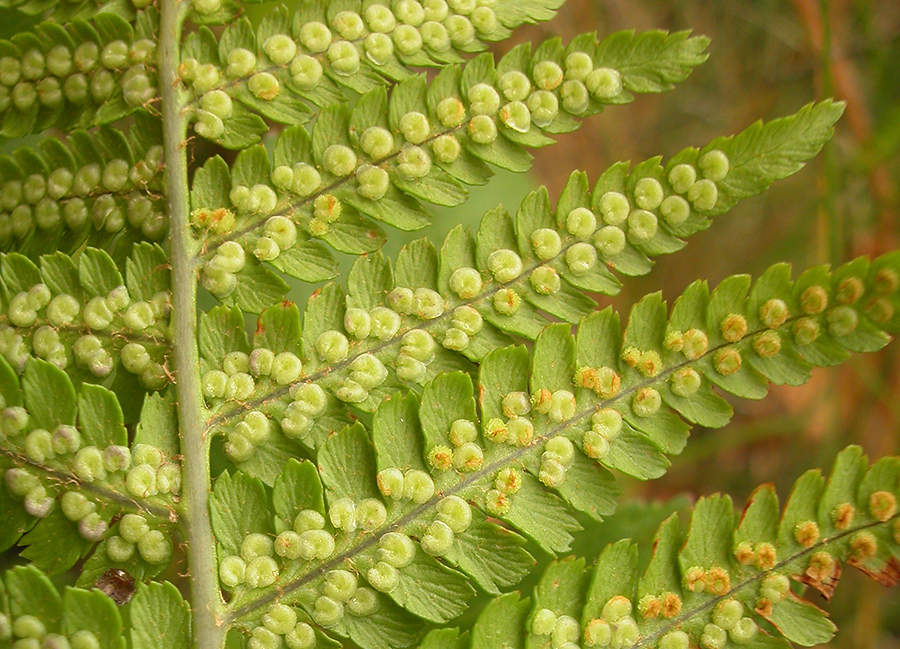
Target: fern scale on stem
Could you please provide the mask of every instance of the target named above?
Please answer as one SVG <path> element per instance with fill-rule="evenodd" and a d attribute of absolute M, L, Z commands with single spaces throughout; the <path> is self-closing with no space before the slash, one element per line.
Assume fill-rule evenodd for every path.
<path fill-rule="evenodd" d="M 182 22 L 189 7 L 183 0 L 163 0 L 160 5 L 159 67 L 166 167 L 167 200 L 170 222 L 170 249 L 172 268 L 173 314 L 173 341 L 178 413 L 185 487 L 184 512 L 187 522 L 185 526 L 193 608 L 192 631 L 194 646 L 200 649 L 216 649 L 222 645 L 225 631 L 218 614 L 222 604 L 218 589 L 214 539 L 210 522 L 208 502 L 210 487 L 208 452 L 208 438 L 204 435 L 196 328 L 196 272 L 193 260 L 198 245 L 191 234 L 187 163 L 184 145 L 187 124 L 183 111 L 185 95 L 178 76 L 179 51 Z"/>

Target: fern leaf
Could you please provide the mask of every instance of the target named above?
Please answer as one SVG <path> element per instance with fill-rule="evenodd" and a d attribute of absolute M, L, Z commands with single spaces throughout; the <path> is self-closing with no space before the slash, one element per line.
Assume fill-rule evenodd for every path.
<path fill-rule="evenodd" d="M 830 596 L 840 576 L 842 563 L 855 567 L 883 583 L 896 582 L 898 545 L 897 484 L 900 467 L 896 458 L 885 458 L 870 467 L 858 447 L 849 447 L 839 455 L 827 483 L 816 470 L 798 479 L 778 525 L 778 499 L 771 484 L 759 487 L 738 520 L 728 496 L 702 498 L 694 507 L 688 532 L 684 536 L 674 515 L 661 525 L 656 537 L 653 555 L 643 572 L 639 570 L 637 547 L 627 539 L 606 547 L 592 569 L 585 573 L 583 560 L 566 559 L 550 566 L 530 599 L 511 592 L 489 603 L 472 632 L 479 647 L 529 647 L 560 646 L 561 639 L 590 646 L 683 647 L 765 646 L 816 645 L 828 642 L 836 629 L 823 611 L 802 596 L 802 584 Z"/>
<path fill-rule="evenodd" d="M 154 8 L 141 13 L 141 18 L 133 25 L 115 13 L 101 13 L 89 20 L 75 20 L 62 27 L 53 22 L 42 23 L 35 28 L 35 33 L 19 33 L 10 41 L 0 41 L 0 56 L 4 63 L 4 77 L 0 85 L 2 123 L 0 132 L 4 137 L 16 138 L 57 126 L 64 128 L 78 128 L 111 123 L 154 101 L 157 95 L 154 67 L 158 19 Z"/>

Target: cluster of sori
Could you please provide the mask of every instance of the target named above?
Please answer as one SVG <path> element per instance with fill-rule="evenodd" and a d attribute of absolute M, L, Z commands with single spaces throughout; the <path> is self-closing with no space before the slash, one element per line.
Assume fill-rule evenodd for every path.
<path fill-rule="evenodd" d="M 104 41 L 90 25 L 84 23 L 84 29 L 52 30 L 53 37 L 42 39 L 29 39 L 26 46 L 20 47 L 9 41 L 3 42 L 5 55 L 0 60 L 0 113 L 13 108 L 20 113 L 36 113 L 41 109 L 54 110 L 69 104 L 79 108 L 89 104 L 100 105 L 117 98 L 117 92 L 128 108 L 140 107 L 155 99 L 157 92 L 155 77 L 156 42 L 150 39 L 120 39 Z"/>
<path fill-rule="evenodd" d="M 177 496 L 181 489 L 181 471 L 177 464 L 166 461 L 161 451 L 151 445 L 139 444 L 132 450 L 122 445 L 110 445 L 103 449 L 92 445 L 82 446 L 82 437 L 76 427 L 69 425 L 59 425 L 53 432 L 43 429 L 35 429 L 23 434 L 28 425 L 28 417 L 23 408 L 5 408 L 2 412 L 2 431 L 8 440 L 20 447 L 27 461 L 71 472 L 80 482 L 122 482 L 128 494 L 137 498 L 147 498 L 160 494 Z M 77 489 L 67 490 L 55 480 L 43 481 L 27 468 L 11 468 L 6 470 L 5 481 L 8 489 L 14 496 L 24 499 L 25 510 L 32 516 L 43 518 L 49 515 L 57 504 L 57 492 L 62 492 L 59 502 L 65 517 L 78 524 L 79 531 L 84 538 L 93 541 L 101 540 L 108 528 L 108 523 L 97 510 L 97 504 Z M 153 535 L 144 544 L 155 549 L 148 551 L 148 556 L 158 556 L 160 551 L 156 546 L 157 537 Z"/>
<path fill-rule="evenodd" d="M 131 560 L 136 548 L 142 560 L 152 564 L 160 564 L 168 561 L 172 553 L 171 543 L 161 530 L 151 529 L 145 517 L 139 514 L 128 513 L 124 515 L 118 524 L 118 534 L 109 536 L 106 541 L 106 555 L 114 562 L 121 563 Z"/>
<path fill-rule="evenodd" d="M 357 74 L 364 61 L 376 68 L 396 59 L 395 54 L 413 63 L 427 63 L 454 48 L 470 51 L 483 48 L 477 38 L 491 40 L 499 26 L 492 5 L 494 0 L 435 0 L 397 0 L 392 8 L 386 4 L 370 3 L 363 12 L 346 10 L 335 13 L 327 23 L 317 20 L 295 21 L 294 34 L 270 33 L 260 45 L 261 53 L 242 47 L 234 47 L 224 56 L 221 67 L 189 57 L 183 61 L 182 75 L 200 99 L 196 128 L 197 134 L 214 139 L 225 131 L 223 122 L 232 117 L 234 107 L 220 95 L 213 95 L 218 88 L 234 88 L 236 81 L 260 101 L 272 101 L 284 92 L 281 69 L 286 70 L 290 79 L 287 91 L 306 95 L 314 92 L 326 78 L 324 72 L 326 68 L 339 79 Z M 192 7 L 201 14 L 217 12 L 221 3 L 214 0 L 195 0 Z"/>
<path fill-rule="evenodd" d="M 0 192 L 0 243 L 8 242 L 12 236 L 22 239 L 36 228 L 45 231 L 54 230 L 62 224 L 79 233 L 90 223 L 96 231 L 113 234 L 122 230 L 127 224 L 155 241 L 161 239 L 167 231 L 167 218 L 158 199 L 146 192 L 146 188 L 156 186 L 163 163 L 162 146 L 151 146 L 142 159 L 132 164 L 121 158 L 108 159 L 101 164 L 95 161 L 77 167 L 73 159 L 71 167 L 60 164 L 52 167 L 32 168 L 27 172 L 16 164 L 4 166 L 4 176 Z M 11 174 L 17 168 L 21 173 Z"/>
<path fill-rule="evenodd" d="M 263 615 L 261 619 L 262 624 L 253 628 L 247 645 L 248 649 L 278 649 L 285 646 L 289 649 L 314 649 L 317 642 L 315 630 L 308 622 L 298 621 L 298 613 L 294 608 L 280 603 L 275 603 Z"/>
<path fill-rule="evenodd" d="M 4 613 L 0 613 L 0 641 L 9 642 L 16 649 L 101 649 L 102 645 L 96 635 L 91 631 L 84 629 L 67 634 L 49 633 L 43 621 L 35 616 L 26 614 L 15 617 L 11 617 Z"/>
<path fill-rule="evenodd" d="M 418 504 L 422 504 L 428 501 L 434 496 L 435 490 L 434 481 L 427 472 L 417 469 L 409 469 L 405 471 L 395 467 L 380 470 L 376 477 L 379 490 L 384 496 L 396 501 L 406 500 Z"/>
<path fill-rule="evenodd" d="M 476 425 L 468 419 L 458 419 L 453 421 L 448 431 L 448 435 L 453 447 L 442 444 L 432 447 L 428 453 L 428 463 L 434 470 L 445 471 L 452 468 L 462 472 L 470 472 L 478 470 L 483 466 L 484 460 L 483 448 L 479 445 Z"/>
<path fill-rule="evenodd" d="M 168 329 L 170 294 L 162 291 L 148 301 L 132 301 L 124 284 L 116 287 L 105 296 L 94 296 L 85 303 L 71 294 L 53 294 L 46 284 L 41 283 L 14 295 L 9 303 L 7 314 L 9 324 L 0 324 L 0 353 L 15 367 L 21 369 L 31 353 L 63 369 L 69 365 L 71 352 L 77 365 L 86 369 L 99 379 L 108 376 L 116 365 L 115 356 L 119 345 L 122 364 L 125 369 L 139 377 L 143 385 L 150 389 L 161 389 L 169 380 L 163 364 L 152 356 L 161 358 L 166 346 L 163 342 Z M 123 334 L 123 340 L 135 335 L 147 337 L 141 342 L 123 343 L 116 334 Z"/>

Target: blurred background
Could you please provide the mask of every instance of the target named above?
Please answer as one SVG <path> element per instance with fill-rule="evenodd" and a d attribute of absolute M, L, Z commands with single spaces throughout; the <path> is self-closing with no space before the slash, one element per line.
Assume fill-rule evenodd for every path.
<path fill-rule="evenodd" d="M 642 95 L 631 105 L 613 108 L 588 120 L 575 132 L 559 137 L 558 145 L 534 152 L 536 162 L 530 175 L 499 173 L 487 186 L 473 189 L 471 200 L 459 208 L 439 211 L 431 229 L 403 236 L 392 230 L 386 252 L 391 257 L 408 241 L 427 234 L 438 247 L 453 224 L 463 222 L 475 228 L 483 212 L 501 203 L 513 212 L 527 192 L 546 184 L 554 201 L 572 169 L 587 171 L 591 183 L 611 164 L 622 159 L 636 162 L 659 154 L 667 157 L 688 146 L 701 146 L 715 137 L 739 132 L 754 121 L 788 115 L 812 100 L 833 96 L 848 103 L 833 142 L 803 171 L 774 185 L 770 191 L 717 218 L 709 230 L 694 236 L 683 251 L 661 259 L 650 276 L 629 280 L 620 296 L 598 299 L 602 307 L 611 302 L 624 314 L 642 295 L 659 289 L 670 303 L 693 279 L 704 278 L 713 286 L 731 273 L 757 274 L 774 262 L 788 260 L 798 269 L 822 263 L 838 264 L 860 255 L 875 255 L 900 247 L 900 4 L 891 0 L 569 0 L 554 21 L 519 30 L 495 51 L 499 55 L 526 39 L 536 43 L 558 34 L 564 40 L 592 28 L 601 36 L 623 29 L 690 30 L 710 37 L 709 60 L 673 91 L 658 96 Z M 856 356 L 838 368 L 815 371 L 811 382 L 801 388 L 773 388 L 770 397 L 759 403 L 734 400 L 735 421 L 721 432 L 695 429 L 685 452 L 662 479 L 648 483 L 624 480 L 621 511 L 600 525 L 583 520 L 586 529 L 577 539 L 575 551 L 592 561 L 607 542 L 630 536 L 640 540 L 648 553 L 656 525 L 673 511 L 685 511 L 696 497 L 717 492 L 729 493 L 740 508 L 758 483 L 773 482 L 784 500 L 792 483 L 808 468 L 829 469 L 836 453 L 850 443 L 860 444 L 872 458 L 900 453 L 900 347 L 896 342 L 877 355 Z M 900 592 L 883 588 L 854 571 L 846 570 L 833 602 L 827 606 L 839 628 L 834 648 L 900 649 Z M 0 10 L 0 37 L 7 37 L 28 23 Z M 299 285 L 291 298 L 302 305 L 312 288 Z M 251 19 L 263 16 L 272 3 L 252 6 Z M 175 563 L 166 578 L 176 582 L 185 565 Z M 0 142 L 3 153 L 26 142 Z M 544 566 L 549 559 L 535 547 L 531 550 Z M 4 567 L 17 559 L 9 553 L 0 560 Z M 477 605 L 461 624 L 469 623 L 480 609 Z M 815 593 L 808 596 L 825 606 Z"/>

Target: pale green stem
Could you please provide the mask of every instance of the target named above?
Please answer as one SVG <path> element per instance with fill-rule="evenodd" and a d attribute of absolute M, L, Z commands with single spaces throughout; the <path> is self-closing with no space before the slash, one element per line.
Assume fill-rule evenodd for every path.
<path fill-rule="evenodd" d="M 226 630 L 220 614 L 224 605 L 218 586 L 214 540 L 210 517 L 209 439 L 205 434 L 203 409 L 200 387 L 196 302 L 197 276 L 194 259 L 198 245 L 191 232 L 188 178 L 187 174 L 185 96 L 178 73 L 182 21 L 188 7 L 187 0 L 160 0 L 159 79 L 162 109 L 170 251 L 171 259 L 173 346 L 175 385 L 182 456 L 184 525 L 190 581 L 193 647 L 197 649 L 221 649 Z"/>

